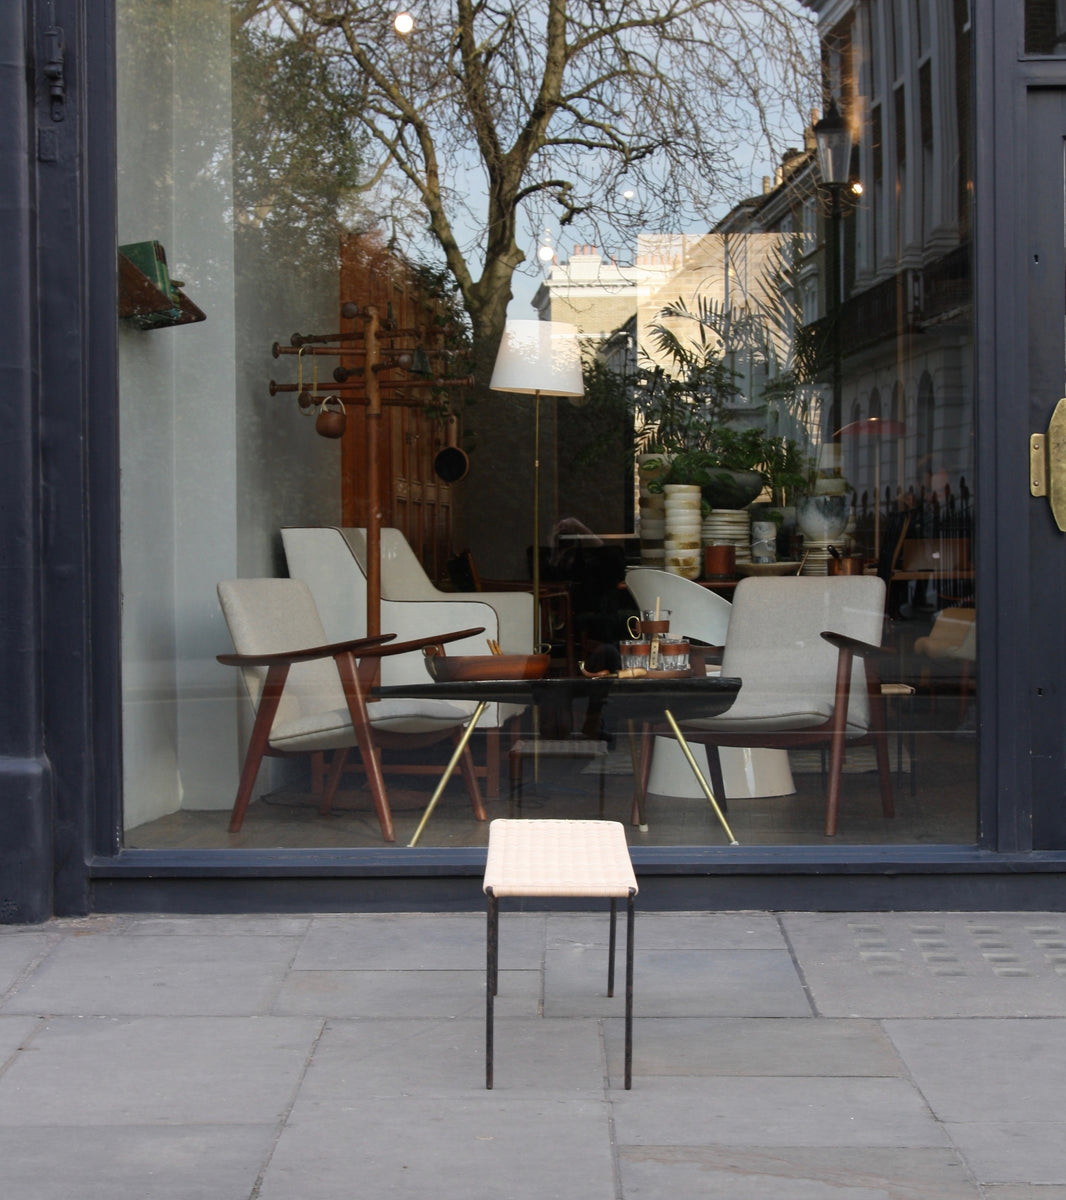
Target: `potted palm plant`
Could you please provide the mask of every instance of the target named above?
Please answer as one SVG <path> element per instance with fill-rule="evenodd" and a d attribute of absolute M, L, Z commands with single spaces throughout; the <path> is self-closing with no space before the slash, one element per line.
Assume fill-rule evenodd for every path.
<path fill-rule="evenodd" d="M 755 429 L 734 430 L 728 423 L 728 408 L 736 397 L 736 377 L 703 326 L 699 326 L 696 340 L 683 342 L 672 329 L 658 324 L 652 331 L 655 344 L 655 364 L 642 371 L 633 390 L 636 425 L 634 449 L 637 455 L 640 478 L 653 492 L 671 485 L 685 484 L 699 486 L 706 506 L 736 509 L 748 505 L 768 483 L 763 467 L 767 459 L 766 435 Z"/>

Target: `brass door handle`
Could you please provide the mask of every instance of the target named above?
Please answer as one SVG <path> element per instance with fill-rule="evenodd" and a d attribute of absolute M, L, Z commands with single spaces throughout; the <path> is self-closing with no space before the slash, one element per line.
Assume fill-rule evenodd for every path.
<path fill-rule="evenodd" d="M 1066 532 L 1066 397 L 1059 400 L 1052 414 L 1046 434 L 1035 433 L 1030 436 L 1030 493 L 1036 497 L 1046 496 L 1050 505 L 1053 517 L 1059 530 Z"/>

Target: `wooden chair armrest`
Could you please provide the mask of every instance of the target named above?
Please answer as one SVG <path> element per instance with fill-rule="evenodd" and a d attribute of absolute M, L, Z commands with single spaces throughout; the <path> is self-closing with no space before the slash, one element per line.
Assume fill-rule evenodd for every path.
<path fill-rule="evenodd" d="M 820 636 L 840 651 L 846 651 L 862 660 L 868 690 L 872 698 L 876 695 L 879 704 L 881 696 L 880 662 L 891 654 L 888 649 L 870 644 L 848 636 L 824 630 Z"/>
<path fill-rule="evenodd" d="M 420 649 L 425 646 L 442 644 L 477 635 L 484 632 L 483 626 L 410 640 L 400 643 L 392 642 L 397 634 L 389 633 L 370 638 L 357 639 L 289 652 L 276 652 L 271 654 L 249 655 L 235 653 L 218 655 L 216 660 L 223 664 L 243 667 L 252 666 L 277 666 L 325 658 L 335 658 L 342 654 L 352 653 L 358 658 L 373 658 L 396 655 Z"/>
<path fill-rule="evenodd" d="M 371 649 L 363 657 L 385 657 L 409 652 L 431 646 L 441 645 L 481 634 L 485 632 L 485 626 L 449 632 L 443 634 L 418 638 Z"/>
<path fill-rule="evenodd" d="M 829 631 L 823 631 L 820 636 L 839 650 L 846 649 L 863 658 L 868 657 L 879 658 L 886 657 L 890 652 L 886 648 L 873 645 L 845 635 Z"/>
<path fill-rule="evenodd" d="M 396 638 L 395 634 L 389 633 L 370 638 L 355 639 L 343 642 L 292 651 L 276 652 L 268 654 L 243 654 L 233 653 L 218 655 L 216 660 L 224 665 L 245 667 L 250 666 L 276 666 L 333 657 L 343 653 L 355 653 L 358 657 L 379 648 L 381 644 Z"/>

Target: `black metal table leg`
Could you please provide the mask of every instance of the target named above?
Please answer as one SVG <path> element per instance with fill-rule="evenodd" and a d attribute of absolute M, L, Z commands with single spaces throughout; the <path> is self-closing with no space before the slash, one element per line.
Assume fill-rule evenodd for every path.
<path fill-rule="evenodd" d="M 626 963 L 625 1022 L 624 1079 L 624 1088 L 630 1091 L 632 1084 L 633 987 L 634 963 L 635 895 L 631 890 L 627 904 L 627 940 Z"/>
<path fill-rule="evenodd" d="M 498 941 L 499 921 L 498 899 L 489 891 L 487 914 L 487 963 L 486 986 L 486 1089 L 493 1089 L 494 1048 L 494 1000 L 498 986 Z"/>
<path fill-rule="evenodd" d="M 610 901 L 610 915 L 608 969 L 607 996 L 612 998 L 614 994 L 614 972 L 616 945 L 617 903 L 613 897 Z"/>

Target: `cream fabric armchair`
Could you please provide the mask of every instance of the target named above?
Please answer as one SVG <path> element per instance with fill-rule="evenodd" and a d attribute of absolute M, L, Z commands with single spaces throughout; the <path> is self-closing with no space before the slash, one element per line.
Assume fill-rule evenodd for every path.
<path fill-rule="evenodd" d="M 395 632 L 400 640 L 417 638 L 427 630 L 451 630 L 482 626 L 485 633 L 456 641 L 449 651 L 456 654 L 486 655 L 486 638 L 495 638 L 507 652 L 529 653 L 532 640 L 532 596 L 523 594 L 447 593 L 434 587 L 400 531 L 389 527 L 382 529 L 382 579 L 381 628 Z M 329 641 L 343 641 L 366 636 L 367 595 L 365 529 L 333 527 L 285 527 L 281 532 L 290 577 L 304 580 L 311 590 Z M 500 771 L 499 727 L 523 711 L 521 706 L 492 705 L 486 710 L 477 727 L 487 733 L 486 765 L 481 769 L 488 797 L 499 795 Z M 381 684 L 394 685 L 426 682 L 428 676 L 421 652 L 382 659 Z"/>
<path fill-rule="evenodd" d="M 684 737 L 714 746 L 754 746 L 758 747 L 829 746 L 830 755 L 825 834 L 836 834 L 846 744 L 869 740 L 875 746 L 883 816 L 892 817 L 894 812 L 878 663 L 884 615 L 885 584 L 875 576 L 810 577 L 742 579 L 734 595 L 722 664 L 722 675 L 741 678 L 742 687 L 732 707 L 718 717 L 682 722 Z M 722 786 L 715 753 L 708 757 L 717 788 Z"/>
<path fill-rule="evenodd" d="M 367 705 L 366 695 L 378 664 L 419 651 L 423 645 L 458 640 L 481 633 L 476 629 L 397 642 L 394 634 L 329 643 L 308 585 L 293 579 L 237 579 L 218 583 L 219 599 L 236 653 L 217 656 L 224 665 L 239 666 L 256 715 L 229 827 L 231 833 L 241 828 L 261 762 L 264 755 L 335 751 L 320 811 L 328 812 L 340 780 L 349 748 L 359 747 L 385 841 L 396 840 L 383 778 L 379 747 L 398 744 L 426 745 L 450 736 L 457 740 L 473 712 L 472 705 L 441 700 L 377 700 Z M 468 749 L 461 764 L 477 820 L 486 820 Z"/>
<path fill-rule="evenodd" d="M 455 592 L 443 591 L 434 585 L 402 532 L 392 526 L 381 529 L 381 576 L 382 598 L 394 601 L 415 601 L 445 603 L 486 603 L 494 609 L 497 621 L 497 633 L 493 635 L 505 653 L 532 653 L 533 600 L 531 592 L 497 591 Z M 366 575 L 367 568 L 366 529 L 361 527 L 343 527 L 338 530 Z"/>

